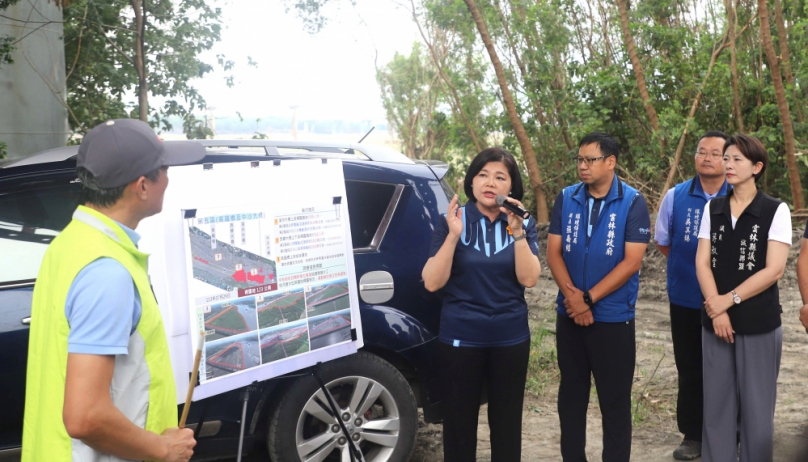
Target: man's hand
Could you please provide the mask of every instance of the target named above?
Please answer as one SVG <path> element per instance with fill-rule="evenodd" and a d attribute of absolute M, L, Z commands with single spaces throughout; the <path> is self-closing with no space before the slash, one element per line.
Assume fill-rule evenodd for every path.
<path fill-rule="evenodd" d="M 734 332 L 731 325 L 730 319 L 727 313 L 723 313 L 713 318 L 713 326 L 715 333 L 715 335 L 722 339 L 728 343 L 734 343 Z"/>
<path fill-rule="evenodd" d="M 193 436 L 193 431 L 187 428 L 181 429 L 175 427 L 167 429 L 162 433 L 161 438 L 165 444 L 167 449 L 167 454 L 163 461 L 168 462 L 184 462 L 189 460 L 193 454 L 192 448 L 197 444 Z"/>
<path fill-rule="evenodd" d="M 806 328 L 806 332 L 808 332 L 808 304 L 802 306 L 800 310 L 800 320 L 803 326 Z"/>
<path fill-rule="evenodd" d="M 735 304 L 731 293 L 728 293 L 723 295 L 715 295 L 708 298 L 704 303 L 705 308 L 710 318 L 714 319 L 718 316 L 724 313 Z"/>
<path fill-rule="evenodd" d="M 574 321 L 577 325 L 586 327 L 591 325 L 595 322 L 591 310 L 589 310 L 575 317 Z"/>
<path fill-rule="evenodd" d="M 570 294 L 564 301 L 566 311 L 569 316 L 574 319 L 578 316 L 590 310 L 590 308 L 583 299 L 583 292 L 578 289 L 569 283 L 565 286 L 570 290 Z"/>
<path fill-rule="evenodd" d="M 62 416 L 68 435 L 72 438 L 79 439 L 98 452 L 122 459 L 133 460 L 188 461 L 192 453 L 190 449 L 196 444 L 191 430 L 170 429 L 160 435 L 136 426 L 113 404 L 110 393 L 115 365 L 115 356 L 72 353 L 68 353 L 63 411 Z"/>

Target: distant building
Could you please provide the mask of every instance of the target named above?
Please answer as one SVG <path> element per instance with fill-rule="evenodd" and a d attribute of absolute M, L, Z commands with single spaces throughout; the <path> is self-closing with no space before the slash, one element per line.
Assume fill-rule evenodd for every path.
<path fill-rule="evenodd" d="M 62 20 L 63 14 L 57 3 L 49 0 L 29 0 L 19 2 L 4 10 L 0 22 L 0 37 L 9 36 L 20 39 L 11 57 L 15 63 L 0 65 L 0 109 L 0 142 L 6 143 L 9 157 L 21 157 L 45 150 L 65 146 L 69 133 L 66 104 L 65 63 Z"/>

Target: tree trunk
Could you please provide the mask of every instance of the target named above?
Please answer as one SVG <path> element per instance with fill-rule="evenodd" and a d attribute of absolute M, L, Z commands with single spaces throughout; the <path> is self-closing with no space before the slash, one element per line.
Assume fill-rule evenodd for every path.
<path fill-rule="evenodd" d="M 526 54 L 539 49 L 535 47 L 540 43 L 535 30 L 528 22 L 524 8 L 521 3 L 510 0 L 509 4 L 512 11 L 517 11 L 523 30 L 525 30 L 524 36 L 526 47 Z M 535 84 L 535 78 L 528 79 L 529 74 L 526 67 L 523 77 L 523 79 L 526 90 L 531 86 L 535 92 L 535 96 L 531 98 L 537 118 L 542 129 L 549 130 L 550 127 L 546 126 L 547 121 L 545 113 L 540 103 L 539 95 L 541 91 L 541 84 Z"/>
<path fill-rule="evenodd" d="M 636 50 L 636 45 L 630 31 L 626 0 L 616 0 L 620 19 L 621 27 L 623 33 L 626 46 L 633 69 L 641 99 L 653 131 L 659 142 L 659 154 L 660 158 L 665 157 L 666 141 L 660 129 L 658 116 L 653 105 L 645 83 L 644 72 Z M 661 191 L 663 192 L 657 200 L 657 204 L 661 203 L 665 191 Z"/>
<path fill-rule="evenodd" d="M 661 135 L 659 131 L 659 120 L 646 86 L 642 65 L 638 57 L 636 50 L 636 46 L 629 28 L 628 11 L 626 4 L 626 0 L 616 0 L 619 12 L 620 20 L 624 38 L 639 90 L 640 96 L 651 125 L 654 131 L 660 138 L 660 143 L 663 143 Z"/>
<path fill-rule="evenodd" d="M 486 26 L 474 0 L 464 0 L 476 24 L 478 31 L 491 59 L 502 94 L 504 106 L 514 129 L 515 135 L 520 145 L 528 170 L 531 186 L 536 201 L 537 213 L 536 218 L 538 222 L 549 222 L 548 208 L 541 175 L 535 153 L 522 123 L 516 111 L 516 107 L 511 93 L 508 87 L 505 74 Z"/>
<path fill-rule="evenodd" d="M 793 101 L 799 101 L 796 92 L 795 80 L 790 63 L 790 55 L 788 43 L 788 34 L 786 29 L 780 0 L 774 0 L 775 10 L 775 21 L 777 30 L 782 68 L 786 83 L 789 85 L 792 93 Z M 804 122 L 804 115 L 800 104 L 795 104 L 797 119 L 800 123 Z"/>
<path fill-rule="evenodd" d="M 421 26 L 415 7 L 414 0 L 411 0 L 413 19 L 417 26 L 420 34 L 429 49 L 432 60 L 445 86 L 449 91 L 453 102 L 449 105 L 457 112 L 467 129 L 477 152 L 483 151 L 485 143 L 481 143 L 471 123 L 462 108 L 462 101 L 459 96 L 456 88 L 451 82 L 442 65 L 442 58 L 439 58 L 433 43 L 428 39 Z"/>
<path fill-rule="evenodd" d="M 736 37 L 738 24 L 735 4 L 732 4 L 737 0 L 725 0 L 725 3 L 728 16 L 728 26 L 730 34 L 730 65 L 733 94 L 733 112 L 736 120 L 737 130 L 741 133 L 745 133 L 742 110 L 740 103 L 738 79 L 738 71 L 736 53 Z"/>
<path fill-rule="evenodd" d="M 693 102 L 682 133 L 679 140 L 673 161 L 663 188 L 661 196 L 663 197 L 672 184 L 680 162 L 690 122 L 692 121 L 701 99 L 703 95 L 703 91 L 708 81 L 716 61 L 720 54 L 726 46 L 725 42 L 727 38 L 726 33 L 724 38 L 718 48 L 714 48 L 708 68 L 699 88 L 697 95 Z M 662 201 L 660 200 L 656 208 L 657 214 Z M 732 29 L 732 24 L 730 22 L 729 29 Z"/>
<path fill-rule="evenodd" d="M 526 95 L 530 101 L 534 109 L 535 114 L 541 126 L 545 125 L 545 118 L 543 110 L 536 95 L 531 93 L 528 87 L 530 80 L 525 66 L 522 60 L 516 45 L 513 40 L 508 21 L 501 7 L 499 0 L 495 0 L 494 4 L 498 12 L 501 22 L 503 26 L 507 42 L 519 69 Z"/>
<path fill-rule="evenodd" d="M 796 161 L 795 139 L 790 111 L 780 70 L 780 64 L 774 48 L 770 30 L 770 25 L 766 0 L 758 0 L 758 10 L 762 43 L 766 53 L 774 84 L 776 100 L 782 121 L 785 141 L 786 157 L 792 193 L 792 203 L 795 210 L 804 209 L 802 187 L 799 172 Z"/>
<path fill-rule="evenodd" d="M 751 130 L 754 132 L 756 128 L 760 127 L 762 123 L 762 119 L 760 109 L 762 106 L 762 95 L 764 87 L 763 84 L 763 47 L 761 43 L 757 45 L 758 56 L 755 61 L 757 66 L 755 70 L 758 83 L 758 88 L 756 94 L 756 108 L 758 109 L 757 113 L 756 126 Z"/>
<path fill-rule="evenodd" d="M 601 16 L 602 20 L 602 34 L 605 48 L 604 49 L 605 65 L 609 68 L 612 64 L 612 57 L 613 53 L 609 35 L 610 24 L 609 23 L 610 15 L 607 14 L 607 11 L 600 0 L 598 0 L 598 11 Z"/>
<path fill-rule="evenodd" d="M 146 60 L 144 47 L 145 38 L 144 34 L 145 30 L 146 14 L 146 0 L 136 0 L 131 0 L 131 4 L 133 8 L 135 16 L 136 35 L 135 46 L 136 58 L 135 63 L 138 76 L 138 91 L 139 119 L 144 122 L 148 122 L 148 88 L 146 75 Z"/>

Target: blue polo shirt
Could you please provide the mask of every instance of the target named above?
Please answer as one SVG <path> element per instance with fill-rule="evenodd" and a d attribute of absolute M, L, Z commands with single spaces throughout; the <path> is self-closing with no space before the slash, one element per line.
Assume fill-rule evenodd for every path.
<path fill-rule="evenodd" d="M 68 337 L 68 353 L 104 355 L 124 355 L 128 353 L 129 338 L 136 329 L 141 316 L 142 304 L 133 280 L 127 269 L 116 260 L 109 258 L 99 258 L 82 269 L 71 284 L 65 305 L 65 313 L 70 329 Z M 140 236 L 133 230 L 116 222 L 137 247 Z"/>
<path fill-rule="evenodd" d="M 456 346 L 473 347 L 508 346 L 519 344 L 530 338 L 524 289 L 516 277 L 513 238 L 507 231 L 507 215 L 503 213 L 493 222 L 476 208 L 476 204 L 470 201 L 462 209 L 463 231 L 454 253 L 450 278 L 442 290 L 445 296 L 442 308 L 439 341 Z M 444 215 L 433 232 L 430 257 L 436 255 L 445 241 L 449 231 Z M 533 254 L 538 256 L 538 241 L 535 220 L 531 217 L 523 222 L 526 239 Z"/>

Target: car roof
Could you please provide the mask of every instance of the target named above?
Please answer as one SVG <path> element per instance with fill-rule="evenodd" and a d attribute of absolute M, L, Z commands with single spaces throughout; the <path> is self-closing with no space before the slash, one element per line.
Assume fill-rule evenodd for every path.
<path fill-rule="evenodd" d="M 355 160 L 360 160 L 401 164 L 416 164 L 411 159 L 393 149 L 378 145 L 340 142 L 282 141 L 270 140 L 197 140 L 208 149 L 208 154 L 263 156 L 275 158 L 294 157 L 330 157 Z M 67 146 L 46 151 L 23 158 L 10 160 L 0 165 L 0 170 L 4 170 L 18 167 L 61 162 L 74 158 L 78 152 L 78 146 Z M 171 143 L 171 139 L 164 142 Z"/>

